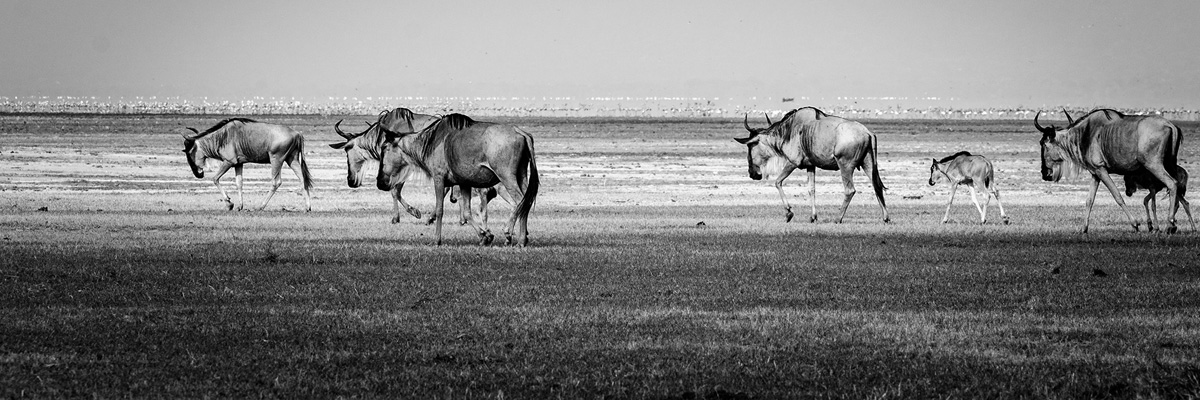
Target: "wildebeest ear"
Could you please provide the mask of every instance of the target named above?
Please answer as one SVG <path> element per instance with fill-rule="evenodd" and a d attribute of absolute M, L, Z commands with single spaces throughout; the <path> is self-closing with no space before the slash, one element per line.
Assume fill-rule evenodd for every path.
<path fill-rule="evenodd" d="M 734 140 L 742 144 L 748 144 L 752 143 L 757 142 L 758 138 L 757 136 L 753 137 L 739 138 L 734 138 Z"/>
<path fill-rule="evenodd" d="M 353 146 L 350 142 L 346 141 L 348 142 L 344 142 L 329 144 L 330 147 L 334 149 L 340 149 L 344 147 L 348 150 Z"/>

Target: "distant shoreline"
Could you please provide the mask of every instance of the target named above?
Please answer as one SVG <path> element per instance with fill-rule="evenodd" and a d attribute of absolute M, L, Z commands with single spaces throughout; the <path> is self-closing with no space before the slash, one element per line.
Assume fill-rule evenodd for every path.
<path fill-rule="evenodd" d="M 808 105 L 801 103 L 772 103 L 768 105 L 723 105 L 709 101 L 669 102 L 649 102 L 593 101 L 514 104 L 510 102 L 435 102 L 404 104 L 393 102 L 312 103 L 293 101 L 256 102 L 252 101 L 209 103 L 159 101 L 143 102 L 51 101 L 1 101 L 0 115 L 39 115 L 62 114 L 89 115 L 242 115 L 246 116 L 295 115 L 371 115 L 398 107 L 406 107 L 420 113 L 439 115 L 461 113 L 479 117 L 554 117 L 585 118 L 589 117 L 666 119 L 677 118 L 728 119 L 750 115 L 752 119 L 762 119 L 764 115 L 778 117 L 790 110 Z M 830 114 L 857 119 L 931 119 L 1004 120 L 1028 120 L 1040 111 L 1050 114 L 1043 118 L 1061 119 L 1063 109 L 1077 116 L 1099 107 L 1017 107 L 967 108 L 945 107 L 878 107 L 834 106 L 824 107 L 814 104 Z M 1200 110 L 1147 108 L 1141 109 L 1114 108 L 1128 114 L 1153 114 L 1180 121 L 1200 121 Z"/>

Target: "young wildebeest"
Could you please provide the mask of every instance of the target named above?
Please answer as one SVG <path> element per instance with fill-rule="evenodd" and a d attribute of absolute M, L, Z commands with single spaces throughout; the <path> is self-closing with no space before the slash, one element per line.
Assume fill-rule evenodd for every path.
<path fill-rule="evenodd" d="M 930 172 L 929 185 L 933 186 L 939 181 L 944 179 L 951 184 L 951 194 L 942 223 L 947 223 L 949 219 L 949 214 L 957 189 L 961 185 L 967 185 L 971 193 L 972 199 L 980 214 L 981 224 L 986 222 L 987 209 L 991 196 L 996 197 L 1004 224 L 1010 223 L 1001 203 L 998 190 L 994 187 L 994 179 L 993 166 L 985 157 L 978 155 L 973 155 L 965 150 L 952 155 L 941 159 L 942 160 L 933 159 Z M 981 208 L 977 200 L 976 189 L 985 193 L 985 202 Z"/>
<path fill-rule="evenodd" d="M 1042 176 L 1045 181 L 1057 181 L 1061 179 L 1064 165 L 1087 171 L 1093 179 L 1086 205 L 1087 211 L 1082 232 L 1087 232 L 1098 185 L 1103 182 L 1136 231 L 1139 223 L 1128 211 L 1109 174 L 1128 175 L 1148 175 L 1159 182 L 1172 196 L 1168 233 L 1177 231 L 1175 216 L 1181 198 L 1178 181 L 1169 173 L 1177 168 L 1178 152 L 1182 137 L 1180 128 L 1160 116 L 1127 116 L 1114 110 L 1104 109 L 1095 110 L 1076 121 L 1064 109 L 1069 124 L 1066 128 L 1044 127 L 1039 123 L 1040 112 L 1034 117 L 1035 128 L 1041 132 Z M 1148 230 L 1153 230 L 1152 222 L 1147 220 Z"/>
<path fill-rule="evenodd" d="M 445 192 L 448 187 L 460 186 L 461 204 L 471 226 L 477 230 L 481 244 L 489 244 L 495 237 L 483 226 L 477 225 L 469 210 L 471 191 L 467 188 L 489 188 L 501 183 L 516 203 L 506 229 L 507 243 L 513 244 L 513 227 L 518 227 L 517 245 L 523 246 L 528 243 L 527 218 L 538 192 L 539 184 L 532 137 L 515 126 L 475 121 L 462 114 L 450 114 L 417 133 L 402 134 L 384 129 L 385 138 L 381 148 L 380 172 L 378 176 L 380 188 L 390 185 L 398 168 L 405 163 L 413 165 L 433 179 L 436 206 L 435 213 L 437 245 L 442 243 L 442 220 Z"/>
<path fill-rule="evenodd" d="M 781 121 L 773 123 L 767 118 L 769 127 L 760 129 L 750 128 L 747 115 L 744 119 L 744 127 L 751 134 L 745 138 L 735 138 L 737 142 L 748 145 L 749 176 L 755 180 L 761 180 L 766 175 L 776 175 L 775 186 L 785 207 L 787 222 L 794 217 L 783 190 L 783 181 L 797 168 L 808 171 L 809 195 L 812 202 L 811 223 L 817 220 L 815 196 L 816 192 L 815 169 L 840 171 L 844 187 L 844 200 L 837 223 L 841 222 L 856 191 L 852 181 L 854 170 L 860 168 L 868 175 L 881 208 L 884 222 L 890 222 L 883 195 L 884 186 L 879 174 L 876 153 L 876 137 L 860 123 L 829 115 L 813 107 L 805 107 L 788 112 Z"/>
<path fill-rule="evenodd" d="M 184 138 L 184 153 L 195 177 L 203 179 L 206 162 L 210 159 L 220 162 L 213 180 L 231 211 L 235 207 L 220 183 L 221 177 L 232 167 L 235 171 L 239 200 L 237 209 L 241 210 L 244 204 L 242 171 L 244 163 L 271 164 L 272 187 L 259 209 L 264 209 L 282 183 L 280 175 L 282 164 L 286 163 L 301 181 L 305 197 L 306 211 L 311 211 L 310 194 L 313 184 L 304 157 L 304 137 L 290 128 L 279 125 L 264 123 L 244 118 L 232 118 L 221 121 L 202 133 L 189 127 L 187 132 L 180 132 Z"/>
<path fill-rule="evenodd" d="M 1151 221 L 1157 222 L 1156 196 L 1159 191 L 1165 188 L 1162 183 L 1155 178 L 1152 174 L 1143 173 L 1141 174 L 1132 174 L 1124 176 L 1124 181 L 1126 189 L 1126 196 L 1132 196 L 1139 189 L 1147 189 L 1149 192 L 1142 201 L 1147 214 L 1147 226 L 1151 227 Z M 1190 204 L 1185 200 L 1188 175 L 1186 170 L 1181 166 L 1177 166 L 1172 176 L 1178 182 L 1179 192 L 1179 201 L 1188 218 L 1193 231 L 1197 229 L 1190 210 Z"/>

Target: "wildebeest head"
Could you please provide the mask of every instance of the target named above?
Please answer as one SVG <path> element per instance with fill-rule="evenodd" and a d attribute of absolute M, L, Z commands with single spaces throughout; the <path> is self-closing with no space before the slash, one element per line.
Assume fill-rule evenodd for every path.
<path fill-rule="evenodd" d="M 409 164 L 403 152 L 400 147 L 402 139 L 406 136 L 412 135 L 415 133 L 398 133 L 383 127 L 378 127 L 382 132 L 381 138 L 379 160 L 379 170 L 377 176 L 377 189 L 386 191 L 390 190 L 395 186 L 402 183 L 408 171 Z"/>
<path fill-rule="evenodd" d="M 1039 123 L 1039 119 L 1041 112 L 1039 111 L 1034 120 L 1035 127 L 1042 135 L 1039 143 L 1041 154 L 1041 172 L 1043 180 L 1057 182 L 1062 178 L 1063 172 L 1063 164 L 1064 160 L 1060 145 L 1056 142 L 1058 134 L 1063 129 L 1053 125 L 1045 127 Z M 1066 116 L 1068 120 L 1068 126 L 1072 125 L 1074 121 L 1064 108 L 1063 112 Z"/>
<path fill-rule="evenodd" d="M 204 178 L 204 169 L 207 160 L 207 156 L 200 148 L 197 144 L 196 136 L 200 133 L 197 130 L 189 127 L 186 131 L 180 132 L 184 139 L 184 152 L 191 171 L 196 178 Z M 187 131 L 191 131 L 190 135 Z"/>
<path fill-rule="evenodd" d="M 930 170 L 930 176 L 928 182 L 929 186 L 934 186 L 938 182 L 943 179 L 949 179 L 945 175 L 945 173 L 941 171 L 940 166 L 937 159 L 932 159 L 932 164 Z"/>
<path fill-rule="evenodd" d="M 332 148 L 345 150 L 347 161 L 347 182 L 349 187 L 356 188 L 361 185 L 361 169 L 363 165 L 370 157 L 369 151 L 361 146 L 356 146 L 353 139 L 366 134 L 378 124 L 369 124 L 367 130 L 357 134 L 351 134 L 344 132 L 340 129 L 340 124 L 343 120 L 339 120 L 334 127 L 336 133 L 347 140 L 339 143 L 329 144 Z"/>
<path fill-rule="evenodd" d="M 744 138 L 734 138 L 735 141 L 747 145 L 748 149 L 748 169 L 749 177 L 754 180 L 759 180 L 763 179 L 763 175 L 762 171 L 770 161 L 772 157 L 778 156 L 765 146 L 760 145 L 762 137 L 761 134 L 769 128 L 751 128 L 748 123 L 748 114 L 744 118 L 744 127 L 749 132 L 749 136 Z M 768 127 L 772 125 L 768 115 L 767 119 Z"/>

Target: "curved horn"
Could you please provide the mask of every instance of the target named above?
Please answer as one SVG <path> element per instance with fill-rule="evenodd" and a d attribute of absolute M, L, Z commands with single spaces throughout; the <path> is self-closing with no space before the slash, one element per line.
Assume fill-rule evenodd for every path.
<path fill-rule="evenodd" d="M 353 135 L 343 132 L 340 128 L 340 124 L 344 120 L 340 120 L 335 124 L 334 128 L 336 133 L 344 138 L 348 139 L 352 139 Z"/>
<path fill-rule="evenodd" d="M 1062 110 L 1068 121 L 1068 126 L 1074 125 L 1074 120 L 1064 107 Z"/>
<path fill-rule="evenodd" d="M 748 124 L 748 112 L 744 117 L 744 126 L 746 130 L 750 132 L 754 132 L 750 127 Z"/>
<path fill-rule="evenodd" d="M 764 113 L 764 117 L 765 117 L 767 121 L 768 127 L 773 125 L 773 122 L 770 120 L 769 115 L 768 113 Z"/>
<path fill-rule="evenodd" d="M 1045 128 L 1041 126 L 1038 120 L 1039 116 L 1040 118 L 1041 111 L 1038 111 L 1038 112 L 1035 116 L 1034 122 L 1035 128 L 1039 130 L 1039 131 L 1043 131 L 1046 129 Z"/>

